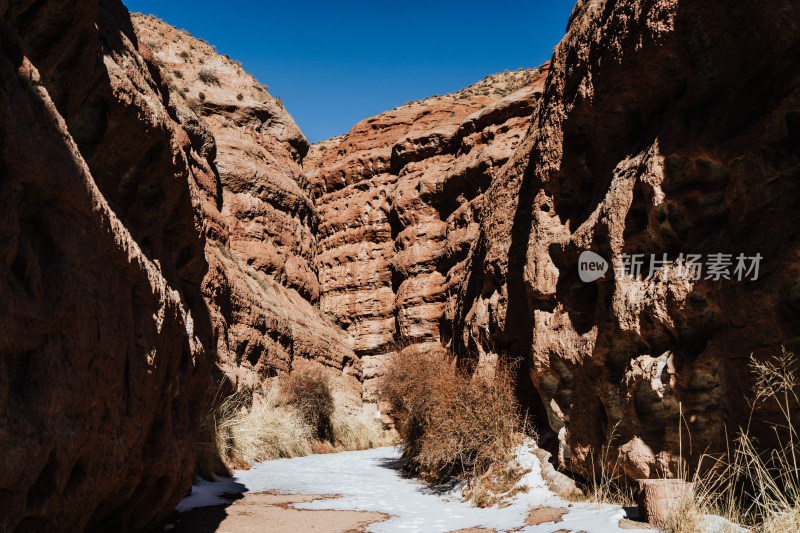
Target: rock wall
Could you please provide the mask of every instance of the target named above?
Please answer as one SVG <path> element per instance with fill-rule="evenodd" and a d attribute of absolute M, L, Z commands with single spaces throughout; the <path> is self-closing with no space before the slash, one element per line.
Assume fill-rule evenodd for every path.
<path fill-rule="evenodd" d="M 319 215 L 317 268 L 319 273 L 321 310 L 330 315 L 353 338 L 353 350 L 363 361 L 366 393 L 373 397 L 383 364 L 397 347 L 397 341 L 447 343 L 446 333 L 455 310 L 455 298 L 464 273 L 464 260 L 477 233 L 483 193 L 520 141 L 542 87 L 546 67 L 540 71 L 519 71 L 495 75 L 459 92 L 410 103 L 356 124 L 348 134 L 314 146 L 305 163 Z"/>
<path fill-rule="evenodd" d="M 241 385 L 258 388 L 278 373 L 290 371 L 295 358 L 315 361 L 327 367 L 340 386 L 352 393 L 354 401 L 361 401 L 361 366 L 346 334 L 312 305 L 320 297 L 316 269 L 318 215 L 309 195 L 309 183 L 300 165 L 310 146 L 283 105 L 235 61 L 217 53 L 212 46 L 156 18 L 135 13 L 132 18 L 140 43 L 151 50 L 169 88 L 170 98 L 183 108 L 184 122 L 205 133 L 197 145 L 214 147 L 207 150 L 218 172 L 218 203 L 206 206 L 206 218 L 220 222 L 210 229 L 206 257 L 210 267 L 202 291 L 211 308 L 216 336 L 219 367 Z"/>
<path fill-rule="evenodd" d="M 144 529 L 169 511 L 189 487 L 198 419 L 215 377 L 257 389 L 301 359 L 320 363 L 360 402 L 362 378 L 373 398 L 384 361 L 403 343 L 436 343 L 487 366 L 503 358 L 523 361 L 520 391 L 552 433 L 561 465 L 586 473 L 608 435 L 628 477 L 648 477 L 676 471 L 679 409 L 692 436 L 688 457 L 724 447 L 723 437 L 747 417 L 748 359 L 799 349 L 800 281 L 797 210 L 800 169 L 800 30 L 794 2 L 680 3 L 674 0 L 579 1 L 549 67 L 495 75 L 457 93 L 410 103 L 358 123 L 348 134 L 310 147 L 283 105 L 236 63 L 202 42 L 151 17 L 131 16 L 117 0 L 0 2 L 0 354 L 1 529 L 11 531 Z M 752 281 L 689 279 L 678 276 L 680 254 L 761 254 L 760 276 Z M 663 268 L 648 279 L 633 279 L 618 273 L 626 255 L 667 256 Z M 611 262 L 607 276 L 593 282 L 580 281 L 577 258 L 589 250 Z"/>
<path fill-rule="evenodd" d="M 200 185 L 210 174 L 209 164 L 193 155 L 185 132 L 173 123 L 169 107 L 137 46 L 125 9 L 116 2 L 83 2 L 73 6 L 31 1 L 0 4 L 0 255 L 0 412 L 1 530 L 18 532 L 64 530 L 126 531 L 145 528 L 185 494 L 192 481 L 193 450 L 202 401 L 210 384 L 211 322 L 198 291 L 206 271 Z"/>
<path fill-rule="evenodd" d="M 0 217 L 0 326 L 0 434 L 3 507 L 0 528 L 5 531 L 142 531 L 168 513 L 190 488 L 199 417 L 222 375 L 236 386 L 260 387 L 302 358 L 324 366 L 360 405 L 360 363 L 345 334 L 313 306 L 319 290 L 315 268 L 317 217 L 299 164 L 309 145 L 282 105 L 233 62 L 216 54 L 211 47 L 154 20 L 131 16 L 117 0 L 86 0 L 63 5 L 55 2 L 0 2 Z M 174 84 L 178 71 L 193 83 L 191 93 Z M 151 29 L 160 39 L 140 37 Z"/>
<path fill-rule="evenodd" d="M 751 379 L 747 357 L 765 358 L 780 353 L 780 346 L 798 350 L 798 211 L 800 75 L 793 67 L 800 53 L 797 3 L 787 1 L 719 3 L 656 1 L 599 2 L 579 1 L 571 16 L 567 35 L 556 49 L 541 101 L 525 139 L 484 196 L 479 235 L 470 254 L 468 275 L 459 295 L 455 326 L 459 346 L 482 357 L 525 357 L 542 412 L 558 436 L 560 464 L 586 472 L 608 436 L 614 435 L 611 455 L 631 478 L 669 475 L 677 470 L 679 410 L 685 419 L 684 457 L 694 466 L 699 453 L 725 450 L 724 438 L 748 420 Z M 732 280 L 689 279 L 677 275 L 680 254 L 733 253 Z M 626 254 L 667 255 L 667 262 L 650 280 L 619 274 Z M 612 263 L 606 277 L 589 284 L 578 279 L 578 257 L 589 249 Z M 763 256 L 757 280 L 736 281 L 733 271 L 738 253 Z M 753 430 L 768 444 L 769 435 L 759 414 Z"/>

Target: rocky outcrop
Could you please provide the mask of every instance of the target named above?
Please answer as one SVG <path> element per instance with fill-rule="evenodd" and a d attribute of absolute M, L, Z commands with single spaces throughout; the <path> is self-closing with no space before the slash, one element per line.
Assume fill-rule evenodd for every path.
<path fill-rule="evenodd" d="M 369 395 L 375 395 L 375 382 L 387 357 L 395 350 L 398 339 L 408 342 L 448 342 L 444 336 L 455 309 L 455 298 L 464 273 L 464 264 L 471 242 L 476 238 L 483 197 L 496 173 L 513 152 L 527 128 L 530 114 L 541 91 L 545 68 L 540 71 L 519 71 L 495 75 L 459 92 L 410 103 L 360 122 L 346 136 L 314 146 L 305 164 L 319 215 L 317 264 L 320 284 L 320 308 L 334 319 L 353 339 L 353 349 L 363 362 L 366 388 Z"/>
<path fill-rule="evenodd" d="M 524 141 L 484 195 L 479 235 L 470 253 L 467 279 L 461 288 L 455 322 L 457 345 L 486 359 L 504 356 L 525 358 L 543 416 L 558 435 L 560 464 L 587 472 L 607 438 L 612 437 L 611 461 L 618 459 L 630 478 L 675 474 L 679 453 L 678 430 L 681 405 L 685 423 L 683 455 L 692 465 L 703 451 L 724 451 L 724 438 L 747 420 L 750 353 L 761 359 L 798 346 L 797 181 L 800 170 L 797 118 L 800 107 L 798 73 L 789 67 L 798 59 L 800 36 L 791 2 L 741 2 L 731 5 L 639 0 L 626 2 L 580 1 L 571 16 L 567 35 L 556 49 L 542 98 Z M 693 279 L 678 275 L 681 254 L 732 254 L 731 280 Z M 605 277 L 589 284 L 579 279 L 578 258 L 583 251 L 594 251 L 612 264 Z M 619 271 L 632 253 L 666 260 L 651 278 L 646 270 L 636 280 Z M 735 280 L 737 254 L 763 256 L 757 280 Z M 753 429 L 768 442 L 759 419 Z"/>
<path fill-rule="evenodd" d="M 216 334 L 219 367 L 239 385 L 257 389 L 278 373 L 290 371 L 295 359 L 313 360 L 327 367 L 340 385 L 360 399 L 361 366 L 345 333 L 313 306 L 320 294 L 315 264 L 317 249 L 316 231 L 318 216 L 308 193 L 309 184 L 300 165 L 310 146 L 285 108 L 237 62 L 218 54 L 211 45 L 154 17 L 136 14 L 132 15 L 139 41 L 151 50 L 169 86 L 170 97 L 181 110 L 182 122 L 206 134 L 198 134 L 200 151 L 205 149 L 218 171 L 220 197 L 216 205 L 206 205 L 207 218 L 221 222 L 210 229 L 206 257 L 210 268 L 202 291 L 209 305 Z"/>
<path fill-rule="evenodd" d="M 210 319 L 198 291 L 206 271 L 200 184 L 212 174 L 207 162 L 194 156 L 187 134 L 172 121 L 168 102 L 138 48 L 126 11 L 120 3 L 101 1 L 64 8 L 48 2 L 0 3 L 0 147 L 0 328 L 0 436 L 3 507 L 0 524 L 3 531 L 98 530 L 128 531 L 147 527 L 185 494 L 191 483 L 194 445 L 202 401 L 209 386 L 209 361 L 213 356 Z"/>

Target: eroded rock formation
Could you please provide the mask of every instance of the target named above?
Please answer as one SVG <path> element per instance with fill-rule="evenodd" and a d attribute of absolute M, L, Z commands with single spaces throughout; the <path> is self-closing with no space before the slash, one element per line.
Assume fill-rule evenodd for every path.
<path fill-rule="evenodd" d="M 796 25 L 797 4 L 782 1 L 727 4 L 645 0 L 626 2 L 580 1 L 572 14 L 567 35 L 556 49 L 541 101 L 525 139 L 484 196 L 480 233 L 469 259 L 468 280 L 462 285 L 455 325 L 459 343 L 484 357 L 523 356 L 530 362 L 530 376 L 552 429 L 558 432 L 561 464 L 587 472 L 608 436 L 614 434 L 611 455 L 631 478 L 667 475 L 677 472 L 679 409 L 685 420 L 683 452 L 691 465 L 706 450 L 723 451 L 725 437 L 747 421 L 750 383 L 748 356 L 762 358 L 780 353 L 780 346 L 798 350 L 798 181 L 800 166 L 797 119 L 800 99 L 796 62 L 800 51 L 800 28 Z M 680 254 L 733 253 L 732 280 L 691 280 L 675 275 Z M 618 273 L 626 254 L 667 255 L 667 263 L 650 279 L 632 279 Z M 578 278 L 578 256 L 589 249 L 612 262 L 608 275 L 592 284 Z M 736 281 L 733 271 L 738 253 L 763 256 L 758 280 Z"/>
<path fill-rule="evenodd" d="M 305 163 L 319 215 L 317 263 L 320 283 L 320 308 L 334 318 L 353 339 L 353 349 L 362 359 L 368 396 L 376 395 L 375 385 L 385 361 L 396 348 L 398 338 L 406 342 L 441 342 L 455 311 L 455 298 L 464 273 L 464 263 L 471 243 L 476 237 L 484 192 L 520 141 L 541 90 L 547 67 L 537 71 L 519 71 L 495 75 L 459 92 L 410 103 L 358 123 L 347 135 L 315 146 Z"/>
<path fill-rule="evenodd" d="M 310 146 L 283 105 L 236 62 L 218 54 L 212 46 L 154 17 L 135 14 L 133 20 L 140 43 L 151 50 L 168 85 L 171 99 L 182 109 L 183 120 L 197 131 L 199 149 L 208 151 L 219 174 L 218 204 L 206 206 L 207 218 L 220 222 L 209 230 L 210 244 L 205 248 L 209 269 L 202 291 L 209 304 L 216 335 L 219 366 L 243 385 L 257 388 L 279 372 L 289 371 L 295 358 L 315 361 L 329 368 L 341 385 L 360 398 L 361 365 L 350 346 L 350 338 L 311 304 L 318 299 L 319 287 L 315 265 L 317 214 L 309 195 L 309 184 L 300 165 Z"/>
<path fill-rule="evenodd" d="M 764 358 L 785 347 L 799 351 L 798 182 L 800 175 L 800 31 L 794 2 L 679 3 L 674 0 L 579 1 L 551 64 L 536 70 L 499 74 L 454 94 L 413 102 L 359 123 L 346 135 L 310 147 L 281 103 L 237 64 L 203 42 L 152 17 L 131 16 L 117 0 L 88 0 L 64 4 L 28 1 L 0 4 L 0 328 L 1 529 L 12 531 L 142 529 L 170 510 L 190 485 L 193 447 L 200 410 L 221 374 L 237 386 L 258 388 L 302 358 L 323 365 L 358 402 L 363 378 L 367 397 L 373 397 L 383 363 L 401 342 L 440 344 L 490 367 L 500 358 L 523 360 L 520 388 L 534 411 L 554 432 L 560 465 L 586 472 L 612 433 L 612 456 L 631 478 L 675 472 L 679 408 L 693 440 L 686 457 L 718 448 L 747 413 L 748 355 Z M 675 275 L 680 253 L 762 255 L 756 281 L 689 280 Z M 667 256 L 664 267 L 649 280 L 619 275 L 624 255 Z M 592 283 L 579 280 L 577 262 L 582 251 L 594 251 L 612 263 L 607 276 Z"/>
<path fill-rule="evenodd" d="M 199 184 L 211 174 L 208 163 L 195 157 L 185 132 L 174 124 L 166 101 L 143 56 L 139 56 L 126 10 L 117 2 L 84 2 L 72 9 L 45 2 L 0 3 L 0 115 L 0 259 L 0 437 L 3 507 L 0 526 L 4 531 L 88 530 L 130 530 L 144 528 L 184 495 L 191 483 L 194 443 L 202 402 L 210 383 L 211 323 L 199 291 L 206 270 Z"/>
<path fill-rule="evenodd" d="M 179 32 L 162 23 L 158 40 L 137 37 L 129 14 L 118 0 L 100 0 L 61 6 L 53 2 L 0 3 L 2 27 L 1 217 L 0 318 L 0 433 L 3 506 L 0 529 L 11 531 L 76 530 L 142 530 L 170 511 L 190 486 L 199 416 L 222 373 L 236 385 L 257 389 L 276 374 L 289 371 L 298 358 L 325 366 L 356 403 L 360 401 L 360 364 L 343 332 L 312 306 L 319 288 L 314 267 L 316 217 L 299 164 L 309 145 L 289 115 L 256 81 L 207 45 L 191 39 L 171 41 Z M 188 58 L 206 62 L 213 79 L 193 66 L 183 68 L 195 85 L 195 94 L 179 93 L 171 79 L 180 68 L 166 63 L 185 50 Z M 138 31 L 147 31 L 147 18 L 137 17 Z"/>

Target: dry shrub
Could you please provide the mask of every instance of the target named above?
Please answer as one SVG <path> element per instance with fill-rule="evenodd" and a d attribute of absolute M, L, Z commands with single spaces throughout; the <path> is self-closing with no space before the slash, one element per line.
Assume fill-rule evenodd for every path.
<path fill-rule="evenodd" d="M 332 417 L 335 407 L 329 379 L 321 368 L 312 364 L 298 364 L 280 386 L 286 402 L 299 410 L 306 425 L 311 428 L 313 437 L 319 440 L 333 441 Z"/>
<path fill-rule="evenodd" d="M 196 452 L 195 475 L 205 479 L 213 479 L 218 476 L 230 476 L 232 469 L 249 469 L 249 462 L 302 456 L 314 453 L 329 453 L 337 451 L 367 449 L 382 443 L 382 424 L 359 410 L 347 407 L 347 398 L 332 393 L 330 382 L 320 367 L 310 364 L 300 364 L 287 376 L 283 376 L 263 395 L 255 395 L 250 388 L 231 392 L 224 381 L 207 408 L 201 422 L 201 429 Z"/>
<path fill-rule="evenodd" d="M 218 77 L 215 72 L 206 68 L 202 68 L 198 73 L 198 79 L 202 82 L 207 85 L 220 85 L 220 81 Z"/>
<path fill-rule="evenodd" d="M 265 397 L 257 399 L 249 410 L 243 410 L 230 420 L 230 433 L 232 437 L 232 447 L 230 455 L 246 461 L 261 461 L 279 458 L 290 458 L 311 454 L 310 438 L 311 430 L 304 422 L 303 415 L 291 405 L 279 405 L 278 400 L 278 390 L 273 386 Z"/>
<path fill-rule="evenodd" d="M 521 468 L 513 463 L 502 466 L 494 465 L 483 475 L 475 479 L 469 490 L 471 504 L 483 508 L 498 505 L 503 506 L 511 498 L 520 493 L 528 492 L 530 488 L 526 485 L 517 485 L 526 472 Z"/>
<path fill-rule="evenodd" d="M 443 353 L 407 349 L 400 352 L 390 361 L 382 385 L 384 399 L 390 404 L 410 467 L 425 477 L 433 480 L 456 474 L 478 477 L 487 472 L 492 465 L 508 463 L 517 442 L 517 433 L 521 428 L 518 404 L 514 394 L 513 375 L 509 370 L 501 368 L 492 373 L 481 373 L 471 376 L 457 369 L 450 359 Z"/>

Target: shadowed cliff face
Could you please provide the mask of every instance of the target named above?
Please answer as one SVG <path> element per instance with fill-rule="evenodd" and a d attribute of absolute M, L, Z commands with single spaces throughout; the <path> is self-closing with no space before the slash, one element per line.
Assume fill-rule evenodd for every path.
<path fill-rule="evenodd" d="M 748 356 L 763 358 L 780 352 L 780 345 L 797 350 L 798 222 L 797 206 L 800 150 L 795 129 L 800 100 L 798 73 L 791 68 L 800 52 L 795 2 L 740 2 L 733 5 L 643 1 L 617 2 L 579 2 L 572 15 L 567 35 L 556 49 L 543 95 L 527 136 L 484 197 L 479 236 L 470 253 L 467 281 L 461 286 L 455 324 L 457 343 L 486 357 L 522 356 L 530 360 L 530 376 L 546 410 L 548 424 L 559 435 L 561 463 L 586 472 L 608 434 L 615 433 L 612 460 L 618 452 L 627 476 L 646 477 L 677 470 L 679 404 L 692 439 L 689 463 L 705 450 L 724 450 L 725 429 L 731 434 L 748 419 Z M 757 281 L 686 280 L 675 275 L 679 253 L 741 253 L 763 256 Z M 669 264 L 651 280 L 634 280 L 614 272 L 626 254 L 667 255 Z M 578 256 L 587 249 L 600 254 L 612 263 L 606 279 L 584 284 L 578 277 Z"/>
<path fill-rule="evenodd" d="M 142 529 L 183 496 L 191 483 L 194 441 L 203 399 L 209 386 L 209 361 L 212 356 L 210 319 L 198 291 L 206 270 L 198 184 L 210 171 L 207 162 L 194 158 L 185 133 L 172 122 L 167 103 L 144 58 L 138 54 L 126 11 L 114 2 L 83 2 L 72 7 L 43 2 L 0 3 L 0 141 L 0 310 L 0 436 L 3 507 L 0 529 L 9 531 Z"/>
<path fill-rule="evenodd" d="M 238 68 L 201 104 L 177 92 L 165 63 L 135 32 L 130 16 L 118 1 L 61 3 L 49 2 L 0 3 L 0 114 L 0 273 L 0 434 L 3 507 L 0 529 L 11 531 L 73 530 L 122 531 L 143 529 L 168 513 L 189 489 L 200 413 L 219 376 L 224 375 L 232 385 L 259 389 L 275 375 L 290 371 L 298 358 L 322 365 L 360 403 L 360 362 L 348 345 L 347 337 L 311 305 L 318 289 L 314 268 L 316 219 L 299 163 L 309 146 L 287 112 Z M 198 54 L 220 73 L 228 62 L 205 44 Z M 163 24 L 162 39 L 178 31 Z"/>

